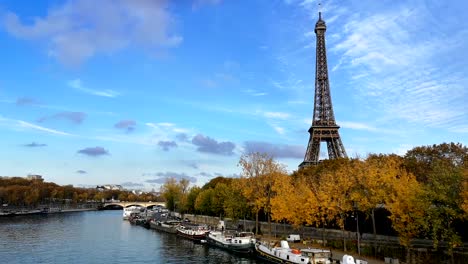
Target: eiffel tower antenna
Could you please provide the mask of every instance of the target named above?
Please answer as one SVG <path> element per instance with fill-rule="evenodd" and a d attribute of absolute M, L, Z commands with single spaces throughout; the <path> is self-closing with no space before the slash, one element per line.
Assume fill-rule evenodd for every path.
<path fill-rule="evenodd" d="M 310 134 L 307 150 L 303 162 L 298 166 L 301 168 L 319 163 L 320 147 L 320 142 L 327 142 L 328 158 L 331 159 L 347 157 L 345 149 L 343 145 L 338 131 L 339 127 L 335 121 L 331 97 L 329 81 L 325 40 L 326 24 L 319 11 L 319 18 L 315 25 L 316 41 L 316 66 L 315 87 L 314 108 L 312 124 L 308 131 Z M 321 8 L 321 1 L 319 5 Z"/>

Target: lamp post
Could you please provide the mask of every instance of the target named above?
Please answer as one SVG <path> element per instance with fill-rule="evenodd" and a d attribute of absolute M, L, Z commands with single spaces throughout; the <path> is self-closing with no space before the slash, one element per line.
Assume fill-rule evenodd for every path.
<path fill-rule="evenodd" d="M 353 208 L 355 212 L 356 219 L 357 231 L 357 243 L 358 255 L 360 255 L 360 235 L 359 228 L 358 211 L 358 206 L 357 202 L 354 201 L 353 204 Z"/>

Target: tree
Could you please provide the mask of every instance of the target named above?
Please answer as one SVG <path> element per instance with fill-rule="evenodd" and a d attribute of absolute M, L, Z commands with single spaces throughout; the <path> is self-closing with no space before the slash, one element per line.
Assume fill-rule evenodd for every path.
<path fill-rule="evenodd" d="M 278 163 L 269 155 L 265 153 L 257 153 L 244 154 L 240 159 L 239 164 L 242 168 L 242 175 L 241 179 L 242 191 L 248 202 L 256 215 L 256 226 L 255 231 L 257 235 L 259 229 L 258 218 L 260 210 L 263 210 L 267 214 L 270 232 L 271 234 L 271 200 L 275 194 L 273 188 L 275 178 L 286 173 L 284 166 Z"/>
<path fill-rule="evenodd" d="M 409 171 L 413 173 L 418 181 L 422 184 L 423 191 L 418 198 L 426 203 L 425 212 L 427 222 L 425 226 L 425 232 L 434 240 L 434 248 L 437 248 L 440 241 L 446 241 L 449 245 L 449 254 L 452 254 L 452 249 L 460 244 L 460 238 L 453 226 L 454 221 L 459 220 L 466 219 L 467 214 L 463 207 L 466 202 L 464 191 L 464 186 L 466 179 L 468 156 L 468 148 L 460 144 L 450 143 L 444 143 L 442 144 L 429 146 L 417 147 L 409 151 L 405 156 L 405 164 Z"/>
<path fill-rule="evenodd" d="M 177 205 L 180 201 L 182 194 L 182 186 L 178 184 L 177 180 L 174 178 L 168 178 L 161 188 L 161 191 L 162 195 L 165 199 L 166 203 L 166 207 L 170 210 L 175 211 Z"/>
<path fill-rule="evenodd" d="M 420 184 L 412 174 L 405 173 L 403 170 L 402 174 L 395 178 L 395 180 L 392 185 L 393 190 L 389 194 L 386 207 L 391 214 L 389 217 L 392 222 L 392 226 L 398 234 L 400 242 L 407 250 L 407 258 L 408 260 L 411 246 L 411 239 L 418 237 L 426 227 L 427 222 L 426 218 L 425 209 L 429 205 L 423 200 L 419 198 L 425 196 Z"/>
<path fill-rule="evenodd" d="M 358 209 L 371 217 L 374 239 L 375 242 L 377 234 L 375 219 L 375 209 L 380 205 L 386 204 L 388 199 L 388 194 L 394 191 L 392 187 L 394 182 L 403 172 L 403 158 L 396 155 L 384 155 L 370 154 L 364 162 L 356 161 L 353 165 L 358 167 L 357 172 L 354 176 L 356 179 L 356 189 L 353 191 L 352 200 L 358 202 Z"/>
<path fill-rule="evenodd" d="M 206 189 L 201 191 L 198 195 L 195 202 L 195 209 L 203 214 L 209 215 L 213 215 L 212 206 L 213 197 L 214 193 L 213 189 L 209 188 L 211 189 Z"/>
<path fill-rule="evenodd" d="M 193 186 L 195 187 L 190 188 L 189 193 L 188 191 L 187 198 L 186 207 L 187 211 L 191 213 L 195 213 L 196 212 L 195 205 L 196 200 L 201 190 L 201 188 L 197 186 Z"/>
<path fill-rule="evenodd" d="M 240 183 L 241 179 L 232 179 L 231 183 L 227 187 L 226 193 L 224 201 L 224 212 L 227 217 L 237 220 L 238 219 L 245 218 L 248 213 L 250 209 L 248 205 L 247 200 L 242 193 L 242 188 Z"/>
<path fill-rule="evenodd" d="M 292 224 L 296 228 L 305 223 L 310 224 L 315 223 L 315 218 L 311 220 L 310 216 L 315 214 L 317 204 L 311 191 L 307 186 L 303 178 L 299 178 L 294 181 L 292 177 L 287 175 L 278 175 L 272 190 L 278 195 L 273 197 L 271 203 L 272 207 L 271 211 L 273 220 L 280 221 L 287 221 Z"/>

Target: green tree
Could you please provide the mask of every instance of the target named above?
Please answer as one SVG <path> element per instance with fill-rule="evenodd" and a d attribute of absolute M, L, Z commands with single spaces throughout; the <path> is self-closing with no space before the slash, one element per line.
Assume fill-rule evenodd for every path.
<path fill-rule="evenodd" d="M 191 187 L 188 193 L 187 196 L 186 208 L 188 212 L 192 213 L 196 213 L 195 204 L 197 197 L 201 191 L 201 188 L 197 186 Z"/>
<path fill-rule="evenodd" d="M 212 204 L 214 193 L 213 189 L 209 189 L 201 190 L 196 199 L 195 204 L 195 209 L 201 213 L 207 215 L 213 215 Z"/>
<path fill-rule="evenodd" d="M 429 146 L 417 147 L 409 151 L 405 156 L 405 163 L 408 170 L 414 174 L 419 182 L 423 184 L 422 187 L 423 191 L 419 199 L 424 200 L 426 205 L 425 212 L 427 222 L 425 231 L 434 240 L 434 247 L 437 248 L 440 241 L 446 241 L 449 245 L 449 254 L 452 254 L 452 249 L 460 244 L 461 240 L 453 225 L 454 221 L 465 219 L 467 215 L 463 209 L 463 205 L 466 201 L 463 196 L 463 187 L 467 167 L 468 157 L 468 148 L 460 144 L 450 143 L 444 143 L 442 144 Z"/>

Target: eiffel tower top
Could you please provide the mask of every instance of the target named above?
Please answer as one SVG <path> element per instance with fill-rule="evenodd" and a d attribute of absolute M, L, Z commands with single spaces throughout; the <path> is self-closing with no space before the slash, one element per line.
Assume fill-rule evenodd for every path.
<path fill-rule="evenodd" d="M 315 34 L 316 32 L 321 30 L 326 31 L 326 24 L 324 20 L 322 20 L 321 13 L 320 11 L 319 14 L 319 19 L 316 23 L 315 28 Z"/>

